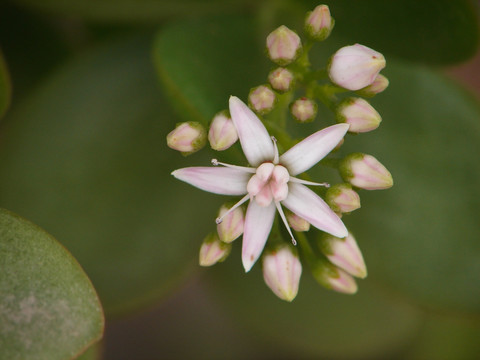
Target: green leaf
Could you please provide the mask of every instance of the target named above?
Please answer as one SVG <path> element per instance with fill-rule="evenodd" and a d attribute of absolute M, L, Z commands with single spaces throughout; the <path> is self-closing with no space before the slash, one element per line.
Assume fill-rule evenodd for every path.
<path fill-rule="evenodd" d="M 220 19 L 189 22 L 182 22 L 159 32 L 154 45 L 155 64 L 163 85 L 178 113 L 185 121 L 193 119 L 206 124 L 213 118 L 214 114 L 227 107 L 229 95 L 236 95 L 245 99 L 249 91 L 267 70 L 265 58 L 261 53 L 259 44 L 255 40 L 255 28 L 252 21 L 246 18 L 230 17 L 224 17 Z"/>
<path fill-rule="evenodd" d="M 365 256 L 371 277 L 382 281 L 385 287 L 392 288 L 429 306 L 450 308 L 450 310 L 480 312 L 480 251 L 478 219 L 480 212 L 480 165 L 476 155 L 480 153 L 480 108 L 475 100 L 446 78 L 424 68 L 391 61 L 385 72 L 390 81 L 390 86 L 386 92 L 376 97 L 372 102 L 383 117 L 382 125 L 375 132 L 347 139 L 344 147 L 349 151 L 360 151 L 374 155 L 391 171 L 394 181 L 394 188 L 380 192 L 361 191 L 362 208 L 346 220 L 354 231 Z"/>
<path fill-rule="evenodd" d="M 4 115 L 10 103 L 11 99 L 11 85 L 9 76 L 7 68 L 5 61 L 1 52 L 0 53 L 0 119 Z"/>
<path fill-rule="evenodd" d="M 330 1 L 326 0 L 336 21 L 333 32 L 335 36 L 339 35 L 349 39 L 351 43 L 360 43 L 373 48 L 378 51 L 386 53 L 388 61 L 391 55 L 418 62 L 423 62 L 431 64 L 451 64 L 460 62 L 472 57 L 478 47 L 479 35 L 478 4 L 471 0 L 425 0 L 421 1 L 413 0 L 394 1 L 374 0 L 340 0 Z M 319 3 L 310 1 L 312 9 Z"/>
<path fill-rule="evenodd" d="M 26 216 L 49 230 L 65 244 L 84 267 L 98 292 L 107 314 L 119 313 L 152 303 L 166 294 L 196 267 L 198 249 L 205 234 L 213 228 L 220 197 L 215 197 L 175 180 L 170 174 L 174 169 L 193 164 L 209 164 L 208 159 L 195 154 L 186 159 L 166 146 L 166 134 L 175 127 L 176 119 L 170 114 L 169 107 L 159 90 L 151 59 L 151 36 L 135 37 L 104 45 L 85 55 L 74 59 L 55 73 L 33 92 L 30 98 L 18 105 L 5 120 L 0 148 L 0 200 L 2 204 Z M 192 204 L 203 204 L 201 209 Z"/>
<path fill-rule="evenodd" d="M 320 358 L 363 359 L 382 358 L 381 355 L 394 353 L 403 347 L 419 329 L 422 323 L 420 311 L 414 307 L 382 293 L 369 280 L 361 281 L 359 293 L 353 296 L 336 293 L 323 288 L 313 280 L 306 267 L 304 267 L 298 295 L 291 304 L 277 298 L 265 284 L 260 269 L 260 264 L 256 264 L 251 272 L 245 274 L 240 263 L 240 243 L 224 264 L 218 265 L 209 272 L 213 275 L 211 286 L 223 301 L 222 306 L 227 308 L 235 320 L 244 328 L 247 333 L 258 341 L 274 343 L 276 348 L 273 353 L 293 353 L 299 358 Z"/>
<path fill-rule="evenodd" d="M 412 346 L 404 358 L 410 360 L 434 359 L 439 360 L 464 359 L 476 359 L 480 353 L 480 345 L 478 341 L 480 337 L 480 322 L 476 319 L 468 318 L 468 319 L 457 316 L 449 316 L 442 314 L 429 314 L 426 323 L 416 338 Z"/>
<path fill-rule="evenodd" d="M 78 263 L 57 241 L 37 226 L 6 210 L 0 208 L 0 359 L 42 359 L 49 360 L 74 358 L 91 344 L 101 338 L 103 332 L 104 320 L 102 309 L 94 288 Z"/>

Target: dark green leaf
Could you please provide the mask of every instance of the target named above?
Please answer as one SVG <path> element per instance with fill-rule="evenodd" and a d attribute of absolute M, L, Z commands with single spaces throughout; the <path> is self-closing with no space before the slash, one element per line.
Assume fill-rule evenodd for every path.
<path fill-rule="evenodd" d="M 170 174 L 175 168 L 186 166 L 187 162 L 179 153 L 167 148 L 165 136 L 176 124 L 159 91 L 151 59 L 151 36 L 144 36 L 102 47 L 69 63 L 41 85 L 29 99 L 18 106 L 5 121 L 2 131 L 3 141 L 0 147 L 0 198 L 2 203 L 47 228 L 67 246 L 84 267 L 98 291 L 107 313 L 119 312 L 150 303 L 166 293 L 193 268 L 203 236 L 214 226 L 218 200 L 174 179 Z M 193 158 L 199 164 L 209 164 L 207 159 L 193 155 L 187 160 L 190 165 Z M 192 204 L 203 204 L 202 210 Z"/>
<path fill-rule="evenodd" d="M 48 234 L 33 224 L 8 211 L 0 209 L 0 358 L 12 360 L 19 359 L 42 359 L 49 360 L 73 358 L 102 336 L 104 324 L 102 308 L 92 285 L 80 266 L 70 254 Z"/>
<path fill-rule="evenodd" d="M 254 37 L 255 32 L 253 22 L 245 18 L 227 17 L 220 20 L 188 22 L 184 22 L 161 31 L 156 38 L 154 51 L 156 68 L 170 98 L 178 113 L 186 120 L 195 120 L 207 124 L 213 117 L 215 113 L 227 107 L 229 95 L 236 95 L 245 98 L 249 91 L 267 70 L 265 66 L 267 62 L 260 52 L 260 48 Z"/>
<path fill-rule="evenodd" d="M 320 358 L 363 359 L 381 358 L 381 355 L 392 354 L 404 346 L 418 330 L 421 324 L 421 314 L 419 310 L 396 299 L 388 297 L 377 290 L 369 280 L 360 282 L 360 290 L 358 294 L 351 296 L 332 292 L 323 288 L 313 280 L 306 267 L 304 268 L 298 296 L 290 303 L 278 299 L 264 283 L 259 263 L 250 273 L 245 274 L 240 263 L 240 253 L 236 250 L 225 263 L 217 266 L 212 282 L 212 286 L 224 301 L 223 306 L 227 307 L 237 322 L 245 327 L 245 331 L 257 340 L 274 343 L 279 356 L 283 353 L 294 353 L 299 358 Z M 236 243 L 238 250 L 241 243 Z"/>
<path fill-rule="evenodd" d="M 353 43 L 357 42 L 373 48 L 378 51 L 386 53 L 388 61 L 389 54 L 414 61 L 435 64 L 451 64 L 466 60 L 473 55 L 478 47 L 479 39 L 478 4 L 471 0 L 413 0 L 395 1 L 373 0 L 340 0 L 330 1 L 326 0 L 336 21 L 335 27 L 333 31 L 336 36 L 341 35 Z M 318 4 L 315 2 L 310 2 L 312 8 Z"/>

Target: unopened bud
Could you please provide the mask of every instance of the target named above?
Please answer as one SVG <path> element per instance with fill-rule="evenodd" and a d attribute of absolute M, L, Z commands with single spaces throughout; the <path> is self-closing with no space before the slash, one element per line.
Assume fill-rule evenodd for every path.
<path fill-rule="evenodd" d="M 368 97 L 372 97 L 379 93 L 383 92 L 388 86 L 389 85 L 389 81 L 384 75 L 380 74 L 378 74 L 373 82 L 368 86 L 356 92 L 361 96 Z"/>
<path fill-rule="evenodd" d="M 238 139 L 238 135 L 235 127 L 231 118 L 227 117 L 226 112 L 221 112 L 216 115 L 212 121 L 208 134 L 208 138 L 210 145 L 214 150 L 221 151 L 225 150 L 232 146 Z"/>
<path fill-rule="evenodd" d="M 344 238 L 338 238 L 331 235 L 325 235 L 320 239 L 319 244 L 320 249 L 329 260 L 335 265 L 344 270 L 351 275 L 361 278 L 365 278 L 367 274 L 366 266 L 361 252 L 354 237 L 350 233 Z"/>
<path fill-rule="evenodd" d="M 348 131 L 352 133 L 362 133 L 371 131 L 378 128 L 382 119 L 379 113 L 365 100 L 361 98 L 347 98 L 340 103 L 336 112 L 337 121 L 349 124 L 350 126 Z"/>
<path fill-rule="evenodd" d="M 329 289 L 339 292 L 347 294 L 353 294 L 357 292 L 358 288 L 356 283 L 353 277 L 344 271 L 331 264 L 326 261 L 318 261 L 312 269 L 312 273 L 314 277 L 320 284 Z"/>
<path fill-rule="evenodd" d="M 206 131 L 200 123 L 196 122 L 185 122 L 183 123 L 177 124 L 177 127 L 167 135 L 167 145 L 171 148 L 175 150 L 179 151 L 186 155 L 198 151 L 205 145 L 206 141 Z"/>
<path fill-rule="evenodd" d="M 223 242 L 219 240 L 218 236 L 214 232 L 206 237 L 204 241 L 201 246 L 199 256 L 199 264 L 204 267 L 211 266 L 219 262 L 223 262 L 228 256 L 231 250 L 231 245 Z"/>
<path fill-rule="evenodd" d="M 329 76 L 332 82 L 348 90 L 359 90 L 373 83 L 378 73 L 385 67 L 386 63 L 384 56 L 380 53 L 363 45 L 355 44 L 356 45 L 347 46 L 340 49 L 334 54 L 330 62 L 328 69 Z"/>
<path fill-rule="evenodd" d="M 281 66 L 284 66 L 294 61 L 299 55 L 302 49 L 300 37 L 293 31 L 283 25 L 282 25 L 268 35 L 266 42 L 267 50 L 271 60 Z"/>
<path fill-rule="evenodd" d="M 244 228 L 244 214 L 242 208 L 238 207 L 230 211 L 228 206 L 224 205 L 220 209 L 219 214 L 219 218 L 221 221 L 217 226 L 217 230 L 220 240 L 226 243 L 230 243 L 236 239 L 243 234 Z"/>
<path fill-rule="evenodd" d="M 361 207 L 360 202 L 360 197 L 357 192 L 355 192 L 349 184 L 337 184 L 327 189 L 326 196 L 326 201 L 333 211 L 340 213 L 349 213 Z"/>
<path fill-rule="evenodd" d="M 331 16 L 329 8 L 327 5 L 319 5 L 312 12 L 307 13 L 307 17 L 305 23 L 305 33 L 309 36 L 314 40 L 318 41 L 322 41 L 326 39 L 330 34 L 334 26 L 335 21 Z"/>
<path fill-rule="evenodd" d="M 292 114 L 297 121 L 304 123 L 313 121 L 317 113 L 317 104 L 313 100 L 303 97 L 302 97 L 291 104 L 290 109 Z"/>
<path fill-rule="evenodd" d="M 377 190 L 390 188 L 393 184 L 393 180 L 390 173 L 377 159 L 370 155 L 359 153 L 353 153 L 343 159 L 339 167 L 340 173 L 343 179 L 356 187 L 368 190 Z"/>
<path fill-rule="evenodd" d="M 264 280 L 268 287 L 281 299 L 291 302 L 296 296 L 298 292 L 299 283 L 302 271 L 302 267 L 299 258 L 293 251 L 290 246 L 286 245 L 266 253 L 263 257 L 262 265 Z"/>
<path fill-rule="evenodd" d="M 249 105 L 258 113 L 262 115 L 266 114 L 272 110 L 275 103 L 276 97 L 274 92 L 267 86 L 263 85 L 254 88 L 250 90 L 249 97 Z"/>
<path fill-rule="evenodd" d="M 294 79 L 294 76 L 288 69 L 279 67 L 271 72 L 268 77 L 269 82 L 273 89 L 279 92 L 285 92 L 290 90 Z"/>
<path fill-rule="evenodd" d="M 310 227 L 310 223 L 308 221 L 301 217 L 296 214 L 289 211 L 286 211 L 286 216 L 288 223 L 293 230 L 301 232 L 309 231 Z"/>

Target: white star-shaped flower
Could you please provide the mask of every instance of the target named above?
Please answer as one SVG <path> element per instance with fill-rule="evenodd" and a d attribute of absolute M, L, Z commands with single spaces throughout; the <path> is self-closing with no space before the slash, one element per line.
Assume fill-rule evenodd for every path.
<path fill-rule="evenodd" d="M 305 185 L 326 185 L 298 179 L 295 176 L 309 169 L 326 156 L 341 140 L 349 129 L 349 124 L 337 124 L 316 132 L 297 144 L 280 156 L 275 143 L 260 120 L 239 98 L 232 96 L 229 102 L 231 117 L 235 126 L 244 153 L 251 167 L 235 166 L 212 160 L 214 167 L 191 167 L 179 169 L 171 172 L 176 178 L 208 192 L 225 195 L 245 195 L 231 210 L 236 208 L 250 199 L 245 219 L 242 249 L 242 260 L 246 273 L 250 270 L 262 252 L 272 227 L 277 209 L 290 234 L 294 243 L 294 238 L 283 212 L 282 205 L 306 220 L 316 228 L 340 238 L 346 237 L 348 232 L 342 221 L 322 199 Z M 219 217 L 217 223 L 223 220 Z"/>

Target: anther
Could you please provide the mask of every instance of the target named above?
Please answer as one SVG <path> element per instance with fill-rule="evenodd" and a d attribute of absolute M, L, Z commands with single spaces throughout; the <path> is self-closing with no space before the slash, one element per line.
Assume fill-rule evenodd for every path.
<path fill-rule="evenodd" d="M 212 158 L 211 163 L 213 166 L 218 166 L 219 164 L 217 159 L 213 159 Z"/>

